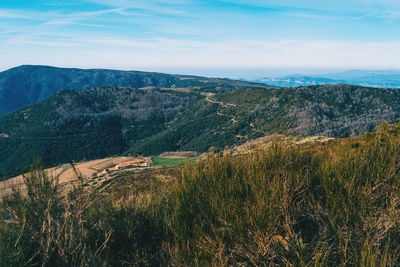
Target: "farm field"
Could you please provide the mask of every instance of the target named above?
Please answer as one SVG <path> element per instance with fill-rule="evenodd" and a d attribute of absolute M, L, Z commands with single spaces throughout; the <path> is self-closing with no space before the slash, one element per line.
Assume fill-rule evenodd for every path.
<path fill-rule="evenodd" d="M 159 157 L 153 157 L 152 160 L 152 166 L 155 167 L 166 167 L 173 166 L 184 165 L 186 162 L 193 163 L 199 158 L 195 157 L 197 158 L 189 157 L 161 157 L 157 156 Z"/>

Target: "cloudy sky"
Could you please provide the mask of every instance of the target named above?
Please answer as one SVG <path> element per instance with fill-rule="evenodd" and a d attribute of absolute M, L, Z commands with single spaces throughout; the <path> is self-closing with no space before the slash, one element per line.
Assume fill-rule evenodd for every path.
<path fill-rule="evenodd" d="M 39 64 L 69 67 L 130 69 L 230 76 L 237 72 L 250 73 L 262 70 L 273 70 L 286 69 L 291 71 L 329 69 L 400 69 L 400 1 L 396 0 L 238 0 L 76 0 L 72 1 L 42 0 L 0 0 L 0 70 L 23 64 Z"/>

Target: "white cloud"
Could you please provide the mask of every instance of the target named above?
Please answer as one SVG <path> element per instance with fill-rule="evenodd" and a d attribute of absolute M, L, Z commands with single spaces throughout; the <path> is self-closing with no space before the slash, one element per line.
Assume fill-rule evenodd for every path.
<path fill-rule="evenodd" d="M 52 22 L 50 21 L 71 20 L 82 20 L 94 17 L 100 17 L 104 15 L 115 13 L 115 14 L 124 15 L 124 8 L 114 8 L 112 9 L 106 9 L 88 12 L 59 12 L 51 11 L 53 12 L 31 11 L 27 10 L 7 9 L 0 9 L 0 18 L 21 19 L 43 21 L 47 21 Z"/>
<path fill-rule="evenodd" d="M 89 12 L 78 12 L 72 13 L 68 15 L 69 17 L 82 18 L 97 16 L 99 16 L 112 13 L 116 13 L 122 15 L 124 15 L 124 10 L 127 10 L 124 8 L 116 8 L 112 9 L 108 9 L 95 11 Z"/>
<path fill-rule="evenodd" d="M 44 26 L 49 25 L 58 26 L 62 26 L 75 25 L 88 27 L 103 28 L 113 28 L 110 26 L 100 24 L 82 23 L 77 22 L 73 20 L 63 19 L 65 20 L 50 20 L 46 22 L 43 24 Z"/>
<path fill-rule="evenodd" d="M 0 31 L 0 35 L 6 35 L 16 33 L 16 31 L 10 30 L 3 30 L 5 31 Z"/>
<path fill-rule="evenodd" d="M 377 42 L 369 42 L 325 41 L 284 41 L 276 42 L 254 41 L 234 41 L 214 43 L 159 40 L 157 44 L 159 47 L 155 57 L 148 54 L 138 55 L 141 59 L 141 64 L 180 67 L 189 66 L 206 67 L 256 67 L 260 68 L 267 67 L 289 67 L 312 68 L 351 68 L 355 67 L 368 68 L 400 68 L 400 51 L 399 53 L 400 42 L 381 43 Z"/>
<path fill-rule="evenodd" d="M 53 47 L 73 47 L 82 46 L 82 44 L 77 42 L 54 41 L 38 41 L 26 39 L 14 39 L 8 43 L 15 45 L 20 45 L 18 46 L 25 45 L 30 45 L 46 47 L 50 46 Z"/>
<path fill-rule="evenodd" d="M 49 52 L 46 62 L 38 55 L 28 57 L 37 61 L 28 63 L 35 64 L 64 65 L 73 65 L 77 67 L 84 67 L 88 64 L 93 67 L 142 68 L 188 67 L 197 68 L 329 68 L 371 68 L 375 69 L 390 68 L 400 68 L 400 41 L 392 42 L 368 42 L 334 41 L 317 40 L 313 41 L 292 40 L 282 41 L 251 41 L 235 40 L 220 42 L 209 42 L 162 39 L 147 40 L 109 39 L 97 39 L 78 42 L 62 42 L 43 42 L 23 40 L 18 45 L 28 44 L 33 46 L 56 46 L 64 48 L 56 55 L 55 51 Z M 34 54 L 29 49 L 25 53 Z M 16 56 L 23 57 L 24 52 Z M 77 45 L 80 49 L 74 49 Z"/>
<path fill-rule="evenodd" d="M 221 36 L 217 30 L 220 25 L 215 22 L 215 29 L 200 18 L 209 14 L 198 13 L 195 21 L 191 15 L 188 20 L 175 20 L 176 16 L 158 16 L 158 13 L 177 14 L 181 16 L 193 13 L 194 7 L 200 0 L 88 0 L 86 1 L 104 5 L 104 9 L 86 12 L 73 12 L 61 9 L 53 12 L 46 12 L 23 10 L 0 9 L 0 18 L 23 19 L 31 19 L 32 23 L 16 23 L 7 21 L 0 33 L 1 40 L 0 49 L 8 52 L 2 55 L 2 62 L 17 62 L 34 64 L 65 65 L 80 67 L 98 67 L 137 68 L 176 67 L 226 68 L 236 67 L 247 68 L 279 68 L 283 67 L 304 68 L 400 68 L 400 41 L 384 42 L 369 42 L 321 40 L 285 40 L 277 41 L 255 40 L 244 40 L 244 35 L 240 30 Z M 372 18 L 394 19 L 400 16 L 400 1 L 352 0 L 326 3 L 332 12 L 313 12 L 324 7 L 320 1 L 258 0 L 241 1 L 227 0 L 229 2 L 277 7 L 285 6 L 290 8 L 279 10 L 284 15 L 320 21 L 325 20 L 342 21 L 346 19 L 360 20 Z M 274 24 L 260 23 L 259 33 L 247 38 L 259 38 L 254 36 L 267 36 Z M 116 27 L 115 31 L 69 27 L 68 25 L 92 27 Z M 357 6 L 362 7 L 360 12 L 355 12 L 355 17 L 342 16 L 341 12 L 354 12 Z M 291 38 L 284 34 L 270 34 L 272 38 Z M 234 17 L 240 22 L 250 17 L 246 14 Z M 202 41 L 173 39 L 175 35 L 182 39 L 189 36 Z M 298 29 L 300 25 L 293 25 L 294 33 Z M 142 36 L 142 38 L 128 38 L 128 36 Z M 307 11 L 313 4 L 316 9 Z M 367 37 L 375 39 L 379 37 L 372 37 L 374 33 Z M 154 38 L 154 36 L 163 36 L 166 38 Z M 150 35 L 154 39 L 144 39 Z M 184 7 L 191 4 L 191 8 Z M 214 14 L 220 14 L 218 10 Z"/>
<path fill-rule="evenodd" d="M 37 19 L 41 20 L 42 19 L 41 16 L 38 16 L 39 14 L 37 13 L 22 11 L 10 9 L 0 9 L 0 18 L 15 19 Z M 39 15 L 43 15 L 43 13 L 41 11 Z"/>
<path fill-rule="evenodd" d="M 102 5 L 112 7 L 122 8 L 129 9 L 138 9 L 147 10 L 152 12 L 168 14 L 175 15 L 182 15 L 186 12 L 181 9 L 182 5 L 189 4 L 197 2 L 192 0 L 85 0 L 88 2 Z"/>

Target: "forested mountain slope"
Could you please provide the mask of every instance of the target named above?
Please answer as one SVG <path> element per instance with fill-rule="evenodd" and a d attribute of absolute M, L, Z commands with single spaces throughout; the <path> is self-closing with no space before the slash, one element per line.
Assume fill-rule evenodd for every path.
<path fill-rule="evenodd" d="M 302 87 L 294 88 L 279 88 L 266 90 L 262 88 L 255 88 L 214 95 L 209 97 L 220 104 L 204 100 L 195 104 L 170 128 L 146 140 L 135 150 L 147 153 L 156 153 L 171 150 L 189 150 L 206 151 L 211 145 L 219 149 L 269 134 L 278 133 L 307 136 L 320 135 L 332 137 L 344 137 L 361 135 L 367 131 L 374 131 L 376 126 L 387 120 L 397 121 L 400 115 L 400 92 L 396 89 L 386 89 L 368 88 L 341 84 L 331 85 Z"/>
<path fill-rule="evenodd" d="M 26 166 L 26 160 L 36 156 L 42 158 L 46 166 L 73 160 L 77 161 L 87 159 L 99 158 L 122 153 L 144 138 L 151 136 L 169 127 L 186 109 L 193 102 L 198 100 L 200 95 L 196 93 L 182 93 L 174 91 L 151 89 L 144 90 L 128 88 L 105 87 L 75 91 L 63 91 L 44 101 L 9 113 L 0 115 L 0 165 L 0 175 Z"/>

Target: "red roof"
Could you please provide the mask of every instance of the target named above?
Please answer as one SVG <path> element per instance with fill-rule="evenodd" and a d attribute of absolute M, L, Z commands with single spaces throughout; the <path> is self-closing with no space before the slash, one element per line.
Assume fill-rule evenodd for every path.
<path fill-rule="evenodd" d="M 126 166 L 134 164 L 136 164 L 144 162 L 144 160 L 133 160 L 131 161 L 123 162 L 118 165 L 121 166 Z"/>

